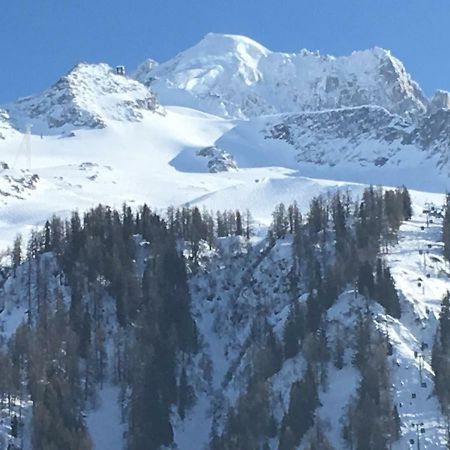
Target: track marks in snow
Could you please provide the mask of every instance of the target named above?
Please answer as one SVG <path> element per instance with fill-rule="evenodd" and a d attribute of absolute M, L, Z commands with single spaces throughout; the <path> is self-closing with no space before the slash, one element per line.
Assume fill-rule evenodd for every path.
<path fill-rule="evenodd" d="M 387 331 L 394 348 L 394 352 L 391 358 L 394 401 L 397 405 L 402 424 L 402 439 L 393 446 L 398 450 L 408 448 L 410 439 L 414 439 L 417 446 L 417 431 L 412 424 L 424 424 L 419 427 L 425 429 L 425 433 L 420 434 L 420 443 L 423 449 L 442 449 L 444 445 L 444 424 L 438 400 L 434 393 L 433 374 L 431 366 L 431 350 L 438 323 L 441 301 L 446 292 L 450 288 L 449 267 L 442 257 L 441 226 L 440 220 L 427 226 L 425 217 L 422 213 L 400 227 L 398 245 L 392 247 L 386 259 L 390 267 L 401 299 L 402 315 L 400 321 L 381 315 L 377 318 L 381 329 Z"/>

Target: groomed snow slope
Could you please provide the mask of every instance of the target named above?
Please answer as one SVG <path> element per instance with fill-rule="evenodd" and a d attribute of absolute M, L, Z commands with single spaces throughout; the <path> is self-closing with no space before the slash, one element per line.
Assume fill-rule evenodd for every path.
<path fill-rule="evenodd" d="M 251 127 L 252 122 L 235 122 L 182 107 L 168 107 L 164 115 L 145 110 L 141 122 L 122 122 L 110 120 L 106 129 L 76 130 L 69 134 L 47 135 L 32 134 L 30 138 L 31 172 L 22 171 L 27 167 L 26 138 L 17 131 L 0 142 L 0 160 L 8 164 L 10 171 L 3 174 L 0 198 L 3 205 L 0 211 L 0 248 L 9 245 L 17 232 L 22 231 L 26 234 L 33 225 L 42 225 L 53 213 L 65 215 L 74 209 L 85 209 L 101 202 L 117 206 L 124 202 L 139 205 L 145 202 L 155 208 L 165 208 L 170 205 L 203 205 L 212 210 L 222 209 L 249 208 L 257 220 L 267 224 L 275 203 L 297 201 L 305 208 L 313 196 L 338 188 L 360 192 L 362 186 L 354 183 L 369 183 L 394 186 L 404 184 L 409 187 L 442 193 L 449 185 L 448 180 L 439 175 L 432 158 L 421 160 L 413 155 L 420 155 L 417 150 L 404 151 L 405 157 L 409 157 L 404 167 L 393 164 L 380 167 L 368 166 L 345 161 L 335 166 L 298 162 L 294 147 L 278 139 L 265 139 L 258 127 Z M 208 158 L 198 155 L 199 150 L 214 144 L 232 153 L 240 169 L 227 172 L 208 173 Z M 16 196 L 14 180 L 29 180 L 33 174 L 37 175 L 29 186 L 16 185 L 24 193 Z M 328 145 L 329 151 L 333 152 L 331 140 Z M 426 168 L 434 174 L 431 180 Z M 263 124 L 265 119 L 260 119 L 259 126 Z"/>

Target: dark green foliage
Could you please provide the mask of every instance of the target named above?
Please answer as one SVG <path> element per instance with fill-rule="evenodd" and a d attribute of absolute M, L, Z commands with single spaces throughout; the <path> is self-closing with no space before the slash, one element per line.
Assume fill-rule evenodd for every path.
<path fill-rule="evenodd" d="M 260 380 L 266 380 L 276 373 L 281 369 L 283 361 L 283 353 L 282 346 L 268 323 L 264 320 L 264 324 L 260 338 L 255 338 L 256 342 L 260 341 L 259 348 L 254 359 L 254 378 Z"/>
<path fill-rule="evenodd" d="M 27 249 L 29 287 L 30 327 L 18 330 L 11 346 L 13 352 L 12 367 L 27 375 L 29 390 L 33 400 L 33 448 L 45 450 L 54 449 L 82 450 L 92 448 L 80 413 L 92 395 L 94 384 L 102 382 L 106 359 L 104 344 L 105 335 L 102 325 L 103 298 L 115 305 L 117 321 L 120 326 L 119 335 L 126 336 L 129 353 L 118 353 L 117 377 L 130 387 L 129 420 L 129 449 L 155 449 L 172 444 L 173 434 L 170 419 L 171 408 L 176 405 L 183 418 L 195 400 L 183 367 L 178 381 L 176 355 L 194 353 L 198 347 L 196 326 L 191 314 L 190 294 L 187 281 L 186 261 L 178 248 L 178 240 L 186 234 L 193 260 L 197 259 L 200 243 L 212 227 L 207 215 L 195 208 L 176 211 L 169 219 L 170 225 L 144 205 L 136 215 L 126 204 L 120 212 L 101 205 L 80 216 L 76 211 L 66 223 L 56 218 L 46 223 L 43 232 L 33 231 Z M 47 252 L 54 252 L 61 269 L 59 280 L 66 282 L 70 291 L 70 303 L 68 311 L 56 293 L 56 310 L 49 309 L 46 264 Z M 146 253 L 143 274 L 136 264 L 142 239 Z M 21 262 L 19 238 L 15 250 L 15 263 L 17 267 Z M 32 314 L 36 314 L 36 320 L 31 320 Z M 5 360 L 5 370 L 10 367 Z M 11 392 L 9 384 L 4 389 Z"/>
<path fill-rule="evenodd" d="M 440 340 L 443 351 L 450 351 L 450 295 L 448 292 L 447 295 L 443 298 L 441 308 L 441 312 L 439 318 L 439 322 Z"/>
<path fill-rule="evenodd" d="M 290 312 L 285 324 L 283 332 L 284 356 L 287 359 L 296 356 L 298 353 L 302 342 L 306 333 L 306 325 L 304 309 L 299 306 L 297 302 L 291 306 Z"/>
<path fill-rule="evenodd" d="M 450 387 L 448 381 L 450 378 L 450 295 L 448 292 L 442 301 L 441 312 L 439 318 L 439 325 L 437 333 L 435 337 L 432 352 L 432 365 L 435 375 L 435 389 L 443 411 L 448 417 L 450 414 L 449 405 L 450 407 Z"/>
<path fill-rule="evenodd" d="M 210 444 L 210 448 L 214 450 L 235 450 L 258 449 L 262 447 L 268 438 L 272 438 L 276 436 L 277 432 L 277 424 L 270 411 L 268 387 L 265 382 L 251 380 L 246 393 L 240 397 L 236 407 L 231 409 L 228 414 L 228 420 L 224 432 L 221 436 L 213 435 Z"/>
<path fill-rule="evenodd" d="M 345 350 L 344 343 L 340 334 L 337 334 L 336 339 L 334 350 L 334 354 L 333 361 L 335 367 L 340 370 L 344 367 L 344 356 Z"/>
<path fill-rule="evenodd" d="M 327 226 L 328 222 L 328 212 L 325 206 L 324 201 L 321 197 L 317 197 L 312 200 L 310 206 L 310 211 L 308 217 L 308 225 L 310 232 L 311 236 L 317 236 L 320 232 L 325 230 Z"/>
<path fill-rule="evenodd" d="M 289 229 L 289 220 L 288 213 L 284 204 L 282 203 L 277 205 L 273 214 L 273 219 L 272 230 L 275 238 L 279 239 L 285 237 Z"/>
<path fill-rule="evenodd" d="M 308 297 L 306 305 L 307 305 L 307 322 L 309 330 L 315 332 L 319 327 L 322 314 L 323 311 L 320 302 L 318 294 L 313 292 Z"/>
<path fill-rule="evenodd" d="M 238 236 L 242 236 L 243 234 L 243 228 L 242 217 L 239 211 L 236 211 L 236 229 L 235 234 Z"/>
<path fill-rule="evenodd" d="M 443 237 L 442 237 L 444 245 L 444 255 L 447 260 L 450 260 L 450 194 L 447 194 L 446 199 L 445 211 L 444 215 L 443 224 Z"/>
<path fill-rule="evenodd" d="M 173 440 L 173 432 L 169 417 L 169 410 L 167 406 L 168 400 L 166 397 L 165 392 L 160 390 L 164 380 L 161 380 L 161 370 L 155 356 L 152 361 L 147 360 L 143 362 L 143 366 L 139 372 L 135 374 L 136 381 L 133 385 L 131 414 L 130 419 L 130 431 L 129 444 L 131 449 L 141 449 L 156 450 L 165 445 L 170 445 Z"/>
<path fill-rule="evenodd" d="M 337 253 L 344 253 L 349 241 L 348 232 L 346 222 L 346 214 L 341 200 L 340 195 L 336 195 L 333 200 L 332 208 L 333 214 L 333 219 L 335 234 L 335 244 Z"/>
<path fill-rule="evenodd" d="M 396 239 L 396 233 L 402 221 L 410 218 L 412 213 L 410 196 L 406 188 L 385 191 L 371 187 L 364 191 L 362 201 L 352 206 L 349 195 L 344 195 L 338 192 L 328 200 L 321 198 L 313 199 L 308 216 L 307 224 L 303 224 L 295 206 L 288 207 L 287 219 L 284 219 L 284 206 L 280 205 L 275 214 L 272 229 L 276 236 L 283 236 L 288 232 L 293 233 L 293 245 L 295 268 L 290 274 L 289 285 L 298 287 L 298 277 L 301 272 L 307 280 L 307 287 L 310 293 L 307 303 L 307 321 L 309 329 L 313 331 L 318 329 L 323 315 L 333 304 L 340 292 L 349 284 L 356 285 L 360 293 L 381 303 L 392 316 L 400 318 L 400 304 L 393 279 L 388 268 L 383 266 L 381 276 L 377 282 L 374 277 L 374 268 L 381 246 L 386 251 L 390 242 Z"/>
<path fill-rule="evenodd" d="M 375 276 L 374 276 L 372 267 L 367 261 L 361 265 L 358 280 L 358 290 L 360 294 L 378 301 L 385 309 L 387 313 L 396 318 L 400 318 L 401 312 L 399 296 L 396 289 L 394 280 L 392 276 L 389 268 L 384 265 L 381 259 L 377 259 L 377 264 Z"/>
<path fill-rule="evenodd" d="M 48 322 L 38 321 L 37 328 L 19 327 L 12 341 L 12 346 L 14 358 L 13 362 L 18 365 L 18 371 L 26 371 L 29 391 L 33 402 L 33 437 L 33 448 L 38 450 L 57 449 L 62 448 L 70 450 L 87 450 L 92 448 L 91 443 L 81 413 L 83 404 L 81 395 L 80 374 L 78 369 L 77 338 L 69 325 L 69 317 L 62 303 L 58 303 L 56 311 L 48 315 Z"/>
<path fill-rule="evenodd" d="M 413 212 L 412 203 L 410 195 L 406 187 L 404 185 L 401 189 L 401 193 L 403 206 L 403 219 L 408 221 L 412 218 Z"/>
<path fill-rule="evenodd" d="M 14 436 L 12 437 L 17 438 L 19 434 L 19 425 L 20 425 L 18 417 L 14 414 L 11 420 L 11 436 Z"/>
<path fill-rule="evenodd" d="M 317 390 L 317 385 L 312 367 L 308 366 L 305 375 L 302 380 L 294 383 L 291 388 L 289 405 L 288 410 L 282 421 L 279 445 L 279 450 L 290 450 L 298 446 L 302 438 L 308 430 L 314 425 L 315 410 L 319 404 Z"/>
<path fill-rule="evenodd" d="M 81 357 L 85 359 L 87 358 L 91 342 L 91 318 L 88 307 L 86 307 L 79 336 L 79 352 Z"/>
<path fill-rule="evenodd" d="M 358 325 L 356 339 L 357 348 L 355 354 L 354 362 L 361 372 L 361 380 L 356 398 L 350 403 L 343 431 L 343 437 L 354 450 L 364 450 L 368 449 L 379 450 L 387 449 L 389 445 L 397 440 L 400 434 L 400 423 L 397 410 L 392 404 L 390 389 L 390 378 L 387 359 L 387 352 L 388 343 L 386 338 L 377 331 L 370 315 L 361 317 Z"/>
<path fill-rule="evenodd" d="M 388 314 L 396 318 L 400 318 L 401 313 L 399 296 L 398 295 L 393 278 L 390 271 L 389 267 L 384 266 L 380 258 L 377 262 L 377 266 L 375 282 L 375 288 L 374 297 L 385 309 Z"/>
<path fill-rule="evenodd" d="M 186 413 L 190 408 L 193 404 L 195 400 L 195 396 L 193 388 L 188 383 L 185 367 L 183 367 L 180 378 L 178 389 L 178 413 L 181 419 L 184 420 Z"/>
<path fill-rule="evenodd" d="M 82 414 L 96 384 L 102 383 L 106 359 L 102 311 L 116 308 L 117 344 L 114 370 L 128 400 L 123 412 L 128 419 L 127 445 L 130 450 L 153 449 L 173 446 L 172 414 L 175 410 L 183 421 L 196 400 L 190 380 L 195 353 L 200 345 L 192 312 L 187 272 L 199 273 L 205 266 L 205 247 L 214 248 L 219 237 L 235 236 L 251 238 L 251 217 L 249 212 L 231 211 L 219 212 L 215 215 L 197 208 L 168 209 L 165 219 L 145 205 L 136 212 L 125 204 L 119 211 L 100 205 L 82 215 L 76 212 L 65 222 L 55 217 L 40 231 L 34 231 L 27 246 L 29 315 L 29 324 L 18 330 L 11 343 L 11 355 L 0 355 L 0 389 L 2 393 L 17 392 L 21 387 L 21 378 L 11 374 L 20 373 L 26 381 L 33 401 L 33 443 L 35 448 L 49 450 L 64 448 L 82 450 L 91 448 Z M 249 381 L 248 388 L 230 411 L 222 433 L 212 432 L 211 449 L 266 449 L 270 439 L 278 438 L 281 449 L 295 449 L 309 430 L 306 449 L 330 448 L 315 412 L 318 406 L 318 384 L 325 388 L 330 360 L 340 369 L 344 364 L 343 340 L 337 340 L 330 351 L 327 340 L 325 315 L 340 293 L 353 287 L 357 280 L 359 292 L 380 302 L 389 314 L 399 318 L 400 311 L 398 298 L 390 271 L 379 262 L 374 271 L 379 248 L 392 240 L 401 222 L 411 217 L 411 204 L 407 190 L 385 191 L 369 188 L 356 206 L 352 204 L 348 195 L 337 193 L 327 199 L 320 197 L 313 200 L 305 223 L 296 204 L 276 207 L 270 234 L 271 238 L 257 259 L 258 263 L 276 245 L 286 245 L 293 241 L 293 264 L 284 275 L 291 303 L 281 342 L 263 312 L 270 299 L 261 298 L 261 314 L 251 320 L 252 327 L 242 359 Z M 361 449 L 370 441 L 369 448 L 378 448 L 390 440 L 385 431 L 393 423 L 399 427 L 398 411 L 386 400 L 387 370 L 381 356 L 389 344 L 375 337 L 369 325 L 362 321 L 358 328 L 358 346 L 354 360 L 363 375 L 354 410 L 372 418 L 371 425 L 350 416 L 347 438 Z M 291 386 L 289 407 L 280 425 L 271 414 L 270 378 L 281 370 L 284 359 L 295 357 L 302 350 L 308 366 L 303 378 Z M 58 300 L 55 311 L 51 309 L 43 262 L 47 256 L 57 260 L 55 276 L 70 295 L 70 305 Z M 22 264 L 21 243 L 18 238 L 13 250 L 13 269 Z M 443 318 L 440 345 L 447 341 Z M 309 292 L 308 300 L 301 305 L 299 294 Z M 242 289 L 251 288 L 252 276 L 243 283 Z M 247 319 L 244 313 L 239 320 Z"/>
<path fill-rule="evenodd" d="M 360 294 L 368 297 L 373 298 L 375 290 L 375 285 L 374 281 L 373 270 L 371 266 L 368 262 L 364 262 L 360 267 L 358 277 L 358 290 Z"/>
<path fill-rule="evenodd" d="M 15 278 L 16 275 L 16 271 L 17 269 L 20 265 L 22 261 L 22 237 L 21 235 L 17 235 L 15 240 L 13 246 L 11 257 L 13 269 L 13 274 Z"/>
<path fill-rule="evenodd" d="M 169 419 L 170 405 L 178 403 L 179 411 L 182 418 L 192 402 L 184 371 L 178 390 L 175 375 L 175 359 L 177 350 L 188 353 L 195 351 L 197 347 L 196 329 L 190 313 L 190 297 L 184 260 L 176 250 L 174 241 L 170 236 L 166 239 L 155 244 L 154 252 L 145 270 L 142 285 L 142 300 L 141 309 L 137 322 L 138 329 L 135 350 L 136 357 L 131 384 L 133 389 L 130 424 L 130 448 L 140 450 L 146 441 L 149 449 L 156 449 L 163 445 L 168 445 L 172 442 L 173 434 Z"/>
<path fill-rule="evenodd" d="M 334 447 L 330 443 L 324 431 L 324 426 L 320 420 L 316 419 L 316 422 L 307 446 L 306 449 L 309 450 L 333 450 Z"/>

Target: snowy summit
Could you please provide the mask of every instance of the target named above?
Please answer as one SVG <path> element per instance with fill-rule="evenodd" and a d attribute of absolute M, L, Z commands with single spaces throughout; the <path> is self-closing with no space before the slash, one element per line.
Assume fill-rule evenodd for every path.
<path fill-rule="evenodd" d="M 450 196 L 450 94 L 440 89 L 429 99 L 391 51 L 375 48 L 335 57 L 305 50 L 294 53 L 275 52 L 244 36 L 210 33 L 195 45 L 162 64 L 147 58 L 134 72 L 122 66 L 80 63 L 43 92 L 0 106 L 0 448 L 32 450 L 333 450 L 442 449 L 450 446 Z"/>

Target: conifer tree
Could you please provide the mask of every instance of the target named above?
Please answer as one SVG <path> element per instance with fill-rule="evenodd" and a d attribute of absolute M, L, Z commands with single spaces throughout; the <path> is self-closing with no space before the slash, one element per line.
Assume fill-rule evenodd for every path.
<path fill-rule="evenodd" d="M 19 233 L 15 239 L 11 256 L 13 268 L 13 273 L 14 277 L 16 276 L 16 272 L 22 261 L 22 237 Z"/>

